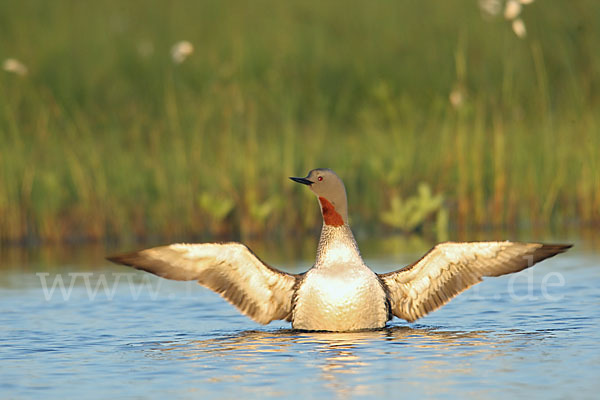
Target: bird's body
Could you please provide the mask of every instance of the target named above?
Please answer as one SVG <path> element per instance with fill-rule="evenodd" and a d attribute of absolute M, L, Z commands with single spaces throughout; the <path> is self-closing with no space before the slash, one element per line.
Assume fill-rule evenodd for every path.
<path fill-rule="evenodd" d="M 344 331 L 361 329 L 382 328 L 389 319 L 389 310 L 386 294 L 382 283 L 377 276 L 363 261 L 351 231 L 347 225 L 337 226 L 324 225 L 321 235 L 315 266 L 305 274 L 296 292 L 292 315 L 292 325 L 295 329 Z"/>
<path fill-rule="evenodd" d="M 295 181 L 309 186 L 318 197 L 324 223 L 319 242 L 315 265 L 303 274 L 288 274 L 266 265 L 245 246 L 239 243 L 175 244 L 108 258 L 109 260 L 144 270 L 169 279 L 182 280 L 194 280 L 220 294 L 242 312 L 258 322 L 265 324 L 277 319 L 290 321 L 294 329 L 333 331 L 347 331 L 382 328 L 394 315 L 411 322 L 438 308 L 467 288 L 481 281 L 483 276 L 498 276 L 528 268 L 537 262 L 567 250 L 571 245 L 549 245 L 536 243 L 498 242 L 443 243 L 436 246 L 414 264 L 387 274 L 376 274 L 364 263 L 348 223 L 346 193 L 342 182 L 333 171 L 326 169 L 315 169 L 305 178 L 291 178 Z"/>

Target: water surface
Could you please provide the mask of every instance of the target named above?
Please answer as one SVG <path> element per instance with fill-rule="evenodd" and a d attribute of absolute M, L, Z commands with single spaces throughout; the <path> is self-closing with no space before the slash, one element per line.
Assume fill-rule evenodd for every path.
<path fill-rule="evenodd" d="M 486 280 L 437 311 L 412 324 L 394 318 L 386 329 L 354 333 L 312 333 L 293 331 L 287 323 L 276 322 L 263 327 L 246 318 L 217 295 L 193 283 L 173 282 L 105 263 L 97 254 L 80 255 L 70 263 L 67 255 L 59 265 L 48 263 L 43 258 L 14 260 L 3 265 L 0 281 L 0 398 L 187 398 L 296 397 L 317 398 L 396 397 L 539 398 L 595 398 L 600 391 L 600 350 L 598 330 L 600 323 L 600 254 L 576 248 L 517 275 Z M 390 270 L 390 257 L 369 256 L 367 261 L 376 271 Z M 281 265 L 290 272 L 300 272 L 307 260 L 301 259 Z M 395 254 L 393 262 L 415 259 L 415 254 Z"/>

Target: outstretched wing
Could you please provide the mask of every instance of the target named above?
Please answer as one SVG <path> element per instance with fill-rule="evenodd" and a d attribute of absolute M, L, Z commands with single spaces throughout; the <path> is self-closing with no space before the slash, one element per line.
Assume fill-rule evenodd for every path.
<path fill-rule="evenodd" d="M 218 293 L 243 313 L 259 323 L 266 324 L 273 320 L 280 319 L 290 320 L 291 316 L 293 292 L 298 276 L 279 271 L 265 264 L 244 245 L 239 243 L 208 243 L 204 244 L 175 244 L 147 249 L 132 253 L 109 257 L 108 260 L 143 270 L 168 279 L 185 281 L 194 280 Z"/>
<path fill-rule="evenodd" d="M 413 264 L 397 271 L 378 275 L 389 290 L 392 313 L 396 316 L 412 322 L 447 303 L 452 298 L 473 285 L 479 282 L 486 276 L 497 276 L 520 271 L 533 265 L 538 262 L 567 250 L 572 245 L 550 245 L 534 243 L 505 242 L 442 243 L 435 246 L 419 260 Z"/>

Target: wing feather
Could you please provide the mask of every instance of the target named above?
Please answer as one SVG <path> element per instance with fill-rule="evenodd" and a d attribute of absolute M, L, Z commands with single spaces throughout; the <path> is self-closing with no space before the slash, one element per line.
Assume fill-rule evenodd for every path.
<path fill-rule="evenodd" d="M 392 313 L 396 316 L 412 322 L 438 308 L 463 291 L 482 280 L 485 276 L 498 276 L 523 270 L 547 258 L 566 251 L 572 245 L 553 245 L 534 243 L 504 242 L 441 243 L 434 247 L 415 263 L 396 271 L 378 275 L 389 290 Z"/>
<path fill-rule="evenodd" d="M 202 285 L 218 293 L 243 313 L 259 323 L 266 324 L 273 320 L 279 319 L 290 320 L 291 316 L 293 292 L 298 277 L 275 269 L 262 262 L 251 250 L 241 243 L 207 243 L 203 244 L 175 244 L 147 249 L 131 253 L 106 258 L 113 262 L 133 267 L 168 279 L 186 281 L 195 280 Z"/>

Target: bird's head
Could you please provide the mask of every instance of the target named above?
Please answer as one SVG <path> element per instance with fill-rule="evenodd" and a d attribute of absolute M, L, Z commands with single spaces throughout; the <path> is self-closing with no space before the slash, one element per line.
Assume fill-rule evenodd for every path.
<path fill-rule="evenodd" d="M 347 199 L 345 187 L 342 181 L 333 170 L 320 168 L 311 170 L 305 178 L 290 177 L 291 180 L 308 186 L 313 193 L 318 197 L 325 225 L 340 226 L 348 223 L 347 206 Z"/>

